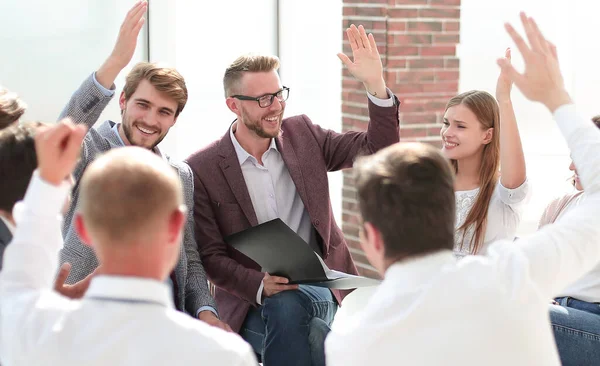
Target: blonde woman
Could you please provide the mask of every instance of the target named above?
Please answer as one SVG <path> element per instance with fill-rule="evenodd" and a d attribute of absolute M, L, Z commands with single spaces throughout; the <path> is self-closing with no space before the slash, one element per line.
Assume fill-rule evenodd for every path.
<path fill-rule="evenodd" d="M 474 90 L 460 94 L 450 99 L 446 107 L 441 134 L 443 145 L 442 151 L 447 158 L 451 160 L 455 172 L 456 216 L 455 253 L 459 256 L 484 253 L 490 243 L 499 239 L 514 238 L 520 219 L 520 206 L 527 196 L 529 188 L 527 183 L 525 162 L 519 133 L 510 95 L 512 84 L 510 79 L 502 72 L 498 80 L 496 90 L 496 100 L 490 93 Z M 510 61 L 511 55 L 509 48 L 504 56 Z"/>

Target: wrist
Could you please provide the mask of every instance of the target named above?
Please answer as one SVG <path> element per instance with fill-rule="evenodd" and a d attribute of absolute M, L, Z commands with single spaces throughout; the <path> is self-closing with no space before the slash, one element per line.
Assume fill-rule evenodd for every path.
<path fill-rule="evenodd" d="M 50 172 L 50 173 L 43 168 L 39 168 L 39 177 L 45 182 L 49 184 L 57 187 L 61 185 L 65 179 L 65 178 L 58 177 L 54 174 Z"/>
<path fill-rule="evenodd" d="M 387 90 L 385 81 L 382 76 L 382 78 L 375 80 L 370 81 L 366 81 L 363 83 L 367 92 L 373 96 L 378 98 L 385 99 L 389 97 L 387 94 Z"/>
<path fill-rule="evenodd" d="M 201 311 L 198 315 L 198 319 L 204 321 L 211 319 L 217 318 L 215 314 L 212 311 L 208 310 L 203 310 L 205 311 Z"/>
<path fill-rule="evenodd" d="M 553 113 L 560 107 L 564 105 L 573 103 L 571 98 L 565 90 L 561 90 L 560 92 L 555 93 L 551 93 L 550 98 L 541 102 L 551 111 L 549 112 Z"/>

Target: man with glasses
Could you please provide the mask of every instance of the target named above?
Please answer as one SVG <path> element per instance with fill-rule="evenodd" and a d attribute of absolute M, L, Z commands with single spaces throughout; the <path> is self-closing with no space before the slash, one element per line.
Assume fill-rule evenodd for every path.
<path fill-rule="evenodd" d="M 363 27 L 352 26 L 347 32 L 353 50 L 354 62 L 342 53 L 338 55 L 354 76 L 364 84 L 368 92 L 370 123 L 367 131 L 339 133 L 316 126 L 304 115 L 282 119 L 290 89 L 282 85 L 277 72 L 279 61 L 275 56 L 241 56 L 228 67 L 224 77 L 226 104 L 237 118 L 222 138 L 192 155 L 188 160 L 194 174 L 195 215 L 195 233 L 204 266 L 210 279 L 216 286 L 215 297 L 221 318 L 253 346 L 265 366 L 288 365 L 324 365 L 324 340 L 339 304 L 348 292 L 304 285 L 289 285 L 287 279 L 263 273 L 259 265 L 225 243 L 224 237 L 279 217 L 314 249 L 330 268 L 353 274 L 357 272 L 342 234 L 334 219 L 329 198 L 327 172 L 351 167 L 356 155 L 371 153 L 399 141 L 398 100 L 386 87 L 382 74 L 382 64 L 372 35 L 367 36 Z"/>

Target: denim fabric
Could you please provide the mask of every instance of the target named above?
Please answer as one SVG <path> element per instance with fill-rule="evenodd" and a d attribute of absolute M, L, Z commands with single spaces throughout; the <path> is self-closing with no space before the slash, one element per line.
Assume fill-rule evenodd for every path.
<path fill-rule="evenodd" d="M 600 365 L 600 305 L 596 303 L 591 303 L 567 297 L 554 299 L 561 305 L 550 305 L 550 318 L 555 339 L 561 360 L 562 366 L 575 366 Z"/>
<path fill-rule="evenodd" d="M 325 366 L 324 342 L 337 309 L 337 305 L 330 290 L 325 288 L 304 285 L 300 285 L 298 290 L 284 291 L 264 299 L 262 306 L 250 309 L 239 334 L 251 345 L 265 366 L 294 366 L 321 366 Z"/>

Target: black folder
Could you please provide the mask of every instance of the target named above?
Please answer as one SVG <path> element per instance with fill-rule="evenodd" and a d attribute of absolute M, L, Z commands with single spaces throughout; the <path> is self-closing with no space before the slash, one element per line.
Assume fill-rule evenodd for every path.
<path fill-rule="evenodd" d="M 361 276 L 353 275 L 329 269 L 318 254 L 314 252 L 308 244 L 280 219 L 278 218 L 237 233 L 225 238 L 226 243 L 250 258 L 262 267 L 262 271 L 274 275 L 288 278 L 291 284 L 307 284 L 334 289 L 350 289 L 378 285 L 381 281 Z"/>

